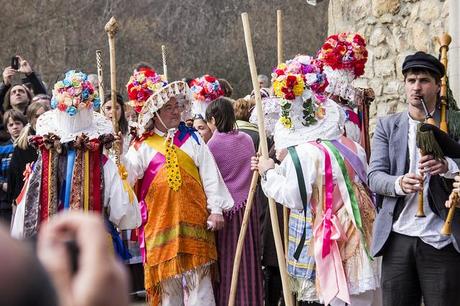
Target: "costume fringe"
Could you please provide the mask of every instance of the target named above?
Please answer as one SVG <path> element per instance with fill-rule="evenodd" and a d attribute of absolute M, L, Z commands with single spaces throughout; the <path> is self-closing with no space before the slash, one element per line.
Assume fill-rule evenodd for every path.
<path fill-rule="evenodd" d="M 210 261 L 209 258 L 181 254 L 156 266 L 152 267 L 147 264 L 144 265 L 145 277 L 145 287 L 147 295 L 147 300 L 150 305 L 160 305 L 161 297 L 164 294 L 172 295 L 179 294 L 177 288 L 192 290 L 196 287 L 197 281 L 205 276 L 210 275 L 214 261 Z M 185 280 L 185 286 L 183 286 L 183 280 Z M 172 275 L 170 276 L 164 277 L 164 275 Z M 203 262 L 202 265 L 198 263 Z M 180 271 L 186 271 L 181 273 Z"/>

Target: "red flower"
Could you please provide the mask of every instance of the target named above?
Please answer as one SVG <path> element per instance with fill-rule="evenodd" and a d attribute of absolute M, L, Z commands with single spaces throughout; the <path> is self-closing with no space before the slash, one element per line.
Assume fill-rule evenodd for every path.
<path fill-rule="evenodd" d="M 205 75 L 203 76 L 206 81 L 212 83 L 216 81 L 217 79 L 214 77 L 209 75 Z"/>

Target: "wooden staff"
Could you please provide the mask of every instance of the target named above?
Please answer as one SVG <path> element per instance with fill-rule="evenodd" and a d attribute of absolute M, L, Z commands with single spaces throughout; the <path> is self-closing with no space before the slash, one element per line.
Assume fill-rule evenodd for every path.
<path fill-rule="evenodd" d="M 283 17 L 282 10 L 277 10 L 277 53 L 278 65 L 284 62 L 283 36 Z M 284 246 L 284 250 L 286 257 L 286 261 L 287 259 L 288 241 L 288 226 L 289 214 L 289 210 L 287 207 L 283 206 L 283 230 Z"/>
<path fill-rule="evenodd" d="M 116 74 L 115 40 L 115 36 L 118 31 L 119 27 L 117 22 L 115 18 L 111 16 L 111 18 L 105 26 L 105 30 L 108 35 L 109 46 L 110 56 L 110 68 L 111 90 L 112 114 L 112 122 L 114 129 L 115 134 L 117 135 L 119 131 L 118 122 L 115 113 L 117 102 Z M 120 147 L 117 145 L 115 145 L 116 163 L 119 164 L 119 157 Z"/>
<path fill-rule="evenodd" d="M 440 92 L 441 102 L 441 111 L 440 128 L 443 132 L 448 133 L 448 129 L 446 117 L 447 105 L 447 90 L 448 92 L 447 83 L 447 68 L 448 62 L 447 53 L 452 39 L 446 32 L 440 37 L 438 37 L 438 41 L 440 45 L 440 61 L 444 66 L 445 70 L 445 74 L 441 80 L 441 88 Z"/>
<path fill-rule="evenodd" d="M 168 80 L 167 65 L 167 56 L 166 49 L 165 45 L 162 45 L 161 48 L 162 54 L 163 70 L 163 74 L 167 83 Z"/>
<path fill-rule="evenodd" d="M 96 50 L 96 61 L 97 67 L 98 85 L 98 92 L 100 100 L 100 111 L 102 114 L 102 111 L 104 103 L 104 90 L 103 77 L 102 58 L 102 51 L 100 50 Z"/>
<path fill-rule="evenodd" d="M 247 13 L 242 13 L 242 19 L 249 64 L 256 102 L 257 117 L 261 151 L 264 158 L 268 158 L 268 149 L 264 123 L 264 116 L 262 108 L 259 83 L 257 77 L 257 71 L 255 63 L 250 27 Z M 291 296 L 288 277 L 286 269 L 286 263 L 284 258 L 282 242 L 281 240 L 275 201 L 269 197 L 269 209 L 275 244 L 280 272 L 283 289 L 283 293 L 286 306 L 293 306 L 292 296 Z"/>

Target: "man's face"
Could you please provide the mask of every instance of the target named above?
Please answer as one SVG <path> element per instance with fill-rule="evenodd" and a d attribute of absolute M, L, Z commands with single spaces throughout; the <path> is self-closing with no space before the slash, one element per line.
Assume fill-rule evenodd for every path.
<path fill-rule="evenodd" d="M 410 106 L 415 107 L 419 109 L 423 109 L 420 99 L 423 99 L 425 103 L 430 110 L 433 110 L 436 104 L 437 95 L 440 89 L 440 85 L 436 83 L 436 79 L 429 74 L 424 72 L 413 73 L 409 72 L 406 76 L 405 80 L 405 84 L 406 98 Z"/>
<path fill-rule="evenodd" d="M 158 112 L 161 118 L 161 119 L 166 126 L 167 129 L 176 128 L 179 126 L 181 118 L 179 105 L 175 97 L 172 97 Z M 155 122 L 157 127 L 161 125 L 160 121 L 159 123 Z"/>
<path fill-rule="evenodd" d="M 19 85 L 17 85 L 13 87 L 10 92 L 10 102 L 12 107 L 17 106 L 23 104 L 25 104 L 29 102 L 29 97 L 28 99 L 27 93 L 23 86 Z"/>

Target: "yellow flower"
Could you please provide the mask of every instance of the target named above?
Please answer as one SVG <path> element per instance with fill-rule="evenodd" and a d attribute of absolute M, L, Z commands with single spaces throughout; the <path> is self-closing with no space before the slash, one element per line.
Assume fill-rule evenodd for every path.
<path fill-rule="evenodd" d="M 305 86 L 303 78 L 299 75 L 297 77 L 297 82 L 294 86 L 293 90 L 294 94 L 296 97 L 302 95 Z"/>
<path fill-rule="evenodd" d="M 284 93 L 282 91 L 282 87 L 283 89 L 286 85 L 286 78 L 282 79 L 279 78 L 274 81 L 273 86 L 275 96 L 280 97 L 284 97 Z"/>
<path fill-rule="evenodd" d="M 288 128 L 288 129 L 292 128 L 292 122 L 290 118 L 289 117 L 281 116 L 279 120 L 280 120 L 280 123 L 282 123 L 284 127 Z"/>

